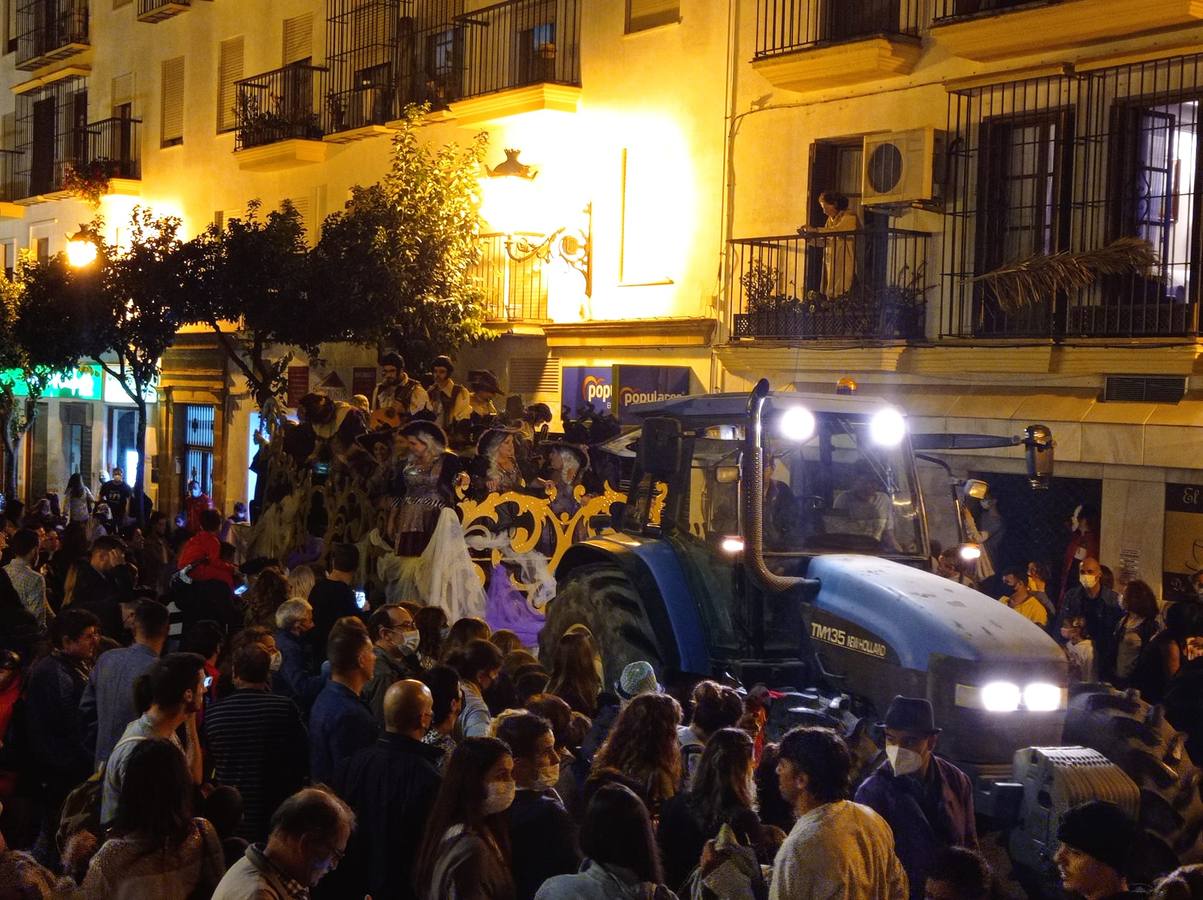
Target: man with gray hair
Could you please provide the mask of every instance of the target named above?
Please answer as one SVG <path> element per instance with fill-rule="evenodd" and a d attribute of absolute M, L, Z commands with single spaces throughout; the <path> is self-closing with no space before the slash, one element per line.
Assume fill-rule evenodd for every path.
<path fill-rule="evenodd" d="M 307 900 L 311 888 L 339 864 L 355 824 L 355 817 L 350 807 L 329 790 L 315 786 L 295 793 L 281 804 L 272 818 L 270 834 L 266 844 L 248 846 L 245 856 L 231 867 L 216 888 L 212 900 L 260 900 L 264 898 L 283 900 Z"/>
<path fill-rule="evenodd" d="M 324 679 L 313 666 L 309 642 L 302 637 L 314 627 L 313 609 L 305 599 L 292 598 L 281 604 L 276 611 L 276 645 L 282 656 L 280 667 L 274 674 L 272 687 L 275 692 L 292 698 L 305 715 L 323 686 Z"/>

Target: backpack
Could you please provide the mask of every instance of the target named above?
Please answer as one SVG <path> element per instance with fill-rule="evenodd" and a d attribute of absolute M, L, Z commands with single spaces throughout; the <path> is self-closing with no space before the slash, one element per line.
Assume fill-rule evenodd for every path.
<path fill-rule="evenodd" d="M 56 844 L 60 853 L 64 852 L 68 841 L 75 834 L 81 831 L 89 831 L 99 839 L 101 835 L 101 825 L 100 816 L 107 763 L 102 763 L 98 770 L 82 783 L 71 790 L 64 801 L 60 816 L 59 826 L 56 832 Z M 122 739 L 113 747 L 113 752 L 124 744 L 142 741 L 144 737 L 137 736 Z"/>

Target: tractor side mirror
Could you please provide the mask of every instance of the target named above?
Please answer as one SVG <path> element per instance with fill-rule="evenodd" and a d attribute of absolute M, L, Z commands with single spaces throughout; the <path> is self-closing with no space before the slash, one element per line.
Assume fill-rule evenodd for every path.
<path fill-rule="evenodd" d="M 967 499 L 983 500 L 987 495 L 989 487 L 987 482 L 977 479 L 970 478 L 965 480 L 962 486 L 962 494 Z"/>
<path fill-rule="evenodd" d="M 667 480 L 677 473 L 682 466 L 683 444 L 681 424 L 679 420 L 667 417 L 653 417 L 645 420 L 639 442 L 639 460 L 641 471 L 659 480 Z"/>
<path fill-rule="evenodd" d="M 715 471 L 715 479 L 718 484 L 733 484 L 738 483 L 740 476 L 740 468 L 737 466 L 718 466 Z"/>
<path fill-rule="evenodd" d="M 1024 441 L 1028 478 L 1033 489 L 1048 489 L 1053 474 L 1055 442 L 1051 430 L 1046 425 L 1034 424 L 1026 428 Z"/>

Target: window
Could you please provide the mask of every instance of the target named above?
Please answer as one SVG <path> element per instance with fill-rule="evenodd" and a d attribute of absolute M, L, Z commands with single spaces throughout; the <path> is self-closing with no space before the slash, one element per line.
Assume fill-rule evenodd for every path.
<path fill-rule="evenodd" d="M 313 28 L 313 13 L 307 13 L 302 15 L 284 20 L 283 27 L 283 42 L 282 61 L 285 66 L 295 63 L 308 61 L 312 58 Z"/>
<path fill-rule="evenodd" d="M 217 133 L 232 131 L 236 126 L 236 108 L 237 90 L 235 84 L 244 75 L 244 40 L 241 35 L 221 42 L 219 48 L 217 110 Z"/>
<path fill-rule="evenodd" d="M 626 33 L 631 33 L 678 22 L 680 18 L 679 0 L 626 0 Z"/>
<path fill-rule="evenodd" d="M 6 8 L 5 6 L 6 26 L 5 34 L 6 46 L 6 53 L 11 53 L 16 52 L 18 45 L 18 30 L 17 7 L 19 0 L 5 0 Z"/>
<path fill-rule="evenodd" d="M 40 237 L 35 239 L 35 256 L 38 262 L 45 263 L 49 261 L 50 255 L 50 241 L 49 237 Z"/>
<path fill-rule="evenodd" d="M 113 117 L 133 118 L 134 84 L 134 73 L 127 73 L 113 78 L 111 84 L 110 102 Z M 118 110 L 129 110 L 124 114 Z"/>
<path fill-rule="evenodd" d="M 554 22 L 545 22 L 520 31 L 518 37 L 518 54 L 519 84 L 529 84 L 544 82 L 556 81 L 556 28 Z"/>
<path fill-rule="evenodd" d="M 184 94 L 184 56 L 163 61 L 161 71 L 161 147 L 181 146 L 183 140 Z"/>
<path fill-rule="evenodd" d="M 435 109 L 445 108 L 448 102 L 459 98 L 461 92 L 460 77 L 462 68 L 463 48 L 462 34 L 457 26 L 428 34 L 426 40 L 426 72 L 427 76 L 426 91 L 427 97 Z"/>

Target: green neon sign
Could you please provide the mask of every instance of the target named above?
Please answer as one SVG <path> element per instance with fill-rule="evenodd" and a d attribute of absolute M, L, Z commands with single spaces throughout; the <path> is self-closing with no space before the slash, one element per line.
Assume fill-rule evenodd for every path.
<path fill-rule="evenodd" d="M 83 366 L 75 369 L 53 375 L 42 395 L 43 398 L 55 398 L 85 400 L 100 400 L 103 396 L 103 384 L 102 371 L 96 366 Z M 29 396 L 29 390 L 21 370 L 16 369 L 0 371 L 0 379 L 12 383 L 14 396 Z"/>

